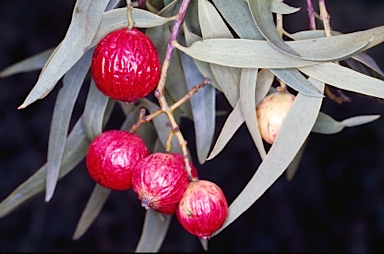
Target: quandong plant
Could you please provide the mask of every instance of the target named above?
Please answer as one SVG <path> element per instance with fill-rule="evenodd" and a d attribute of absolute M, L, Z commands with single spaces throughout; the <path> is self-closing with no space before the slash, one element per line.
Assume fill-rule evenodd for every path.
<path fill-rule="evenodd" d="M 362 115 L 339 121 L 320 111 L 323 99 L 331 99 L 340 103 L 348 101 L 348 97 L 334 95 L 331 88 L 354 92 L 377 98 L 384 98 L 384 75 L 375 61 L 364 51 L 384 42 L 384 26 L 345 34 L 331 30 L 330 19 L 324 0 L 318 0 L 319 14 L 315 13 L 311 0 L 307 0 L 309 29 L 293 33 L 284 30 L 283 15 L 292 15 L 301 10 L 278 0 L 184 0 L 166 1 L 154 0 L 127 2 L 127 7 L 119 7 L 119 1 L 106 1 L 78 0 L 74 8 L 71 22 L 63 41 L 56 47 L 9 67 L 1 72 L 2 77 L 25 71 L 42 70 L 37 82 L 20 107 L 24 108 L 46 96 L 62 78 L 63 84 L 57 98 L 52 118 L 47 161 L 38 171 L 6 197 L 0 204 L 0 217 L 5 216 L 36 195 L 45 191 L 45 201 L 50 201 L 59 180 L 71 171 L 85 157 L 91 142 L 103 132 L 115 103 L 119 104 L 126 117 L 120 129 L 133 132 L 142 137 L 151 153 L 175 153 L 183 155 L 184 165 L 193 183 L 204 183 L 192 174 L 188 147 L 178 123 L 184 117 L 194 120 L 197 158 L 200 164 L 219 155 L 242 124 L 246 125 L 262 160 L 249 182 L 235 199 L 229 203 L 228 215 L 210 237 L 215 237 L 253 205 L 285 171 L 290 180 L 294 175 L 305 143 L 311 132 L 326 134 L 338 133 L 344 128 L 364 124 L 378 119 L 380 115 Z M 162 66 L 158 83 L 153 93 L 156 99 L 141 97 L 131 104 L 111 98 L 98 90 L 95 83 L 91 81 L 84 112 L 68 135 L 69 123 L 78 94 L 90 69 L 93 53 L 96 45 L 111 32 L 132 27 L 142 30 L 153 43 L 159 54 Z M 269 94 L 274 94 L 276 90 L 292 92 L 295 96 L 272 142 L 264 141 L 256 113 L 256 107 Z M 135 251 L 158 251 L 165 237 L 172 216 L 148 208 L 142 235 Z M 96 184 L 77 226 L 73 238 L 78 239 L 84 234 L 100 212 L 112 190 Z M 217 139 L 213 144 L 216 111 L 215 93 L 223 93 L 232 109 Z M 357 62 L 372 70 L 372 76 L 365 75 L 353 69 Z M 186 218 L 190 210 L 177 210 L 177 216 Z M 184 198 L 180 208 L 190 203 L 190 199 Z M 208 239 L 203 235 L 202 244 L 207 249 Z M 279 110 L 270 112 L 270 117 L 275 117 Z M 153 232 L 160 232 L 154 239 Z M 152 123 L 156 131 L 150 129 Z M 279 85 L 274 86 L 275 79 Z"/>

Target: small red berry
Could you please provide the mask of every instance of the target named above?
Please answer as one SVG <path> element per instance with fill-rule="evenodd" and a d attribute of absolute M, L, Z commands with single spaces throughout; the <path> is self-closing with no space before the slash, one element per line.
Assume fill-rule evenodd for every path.
<path fill-rule="evenodd" d="M 150 155 L 138 163 L 132 177 L 133 190 L 135 191 L 143 207 L 147 209 L 151 208 L 159 212 L 167 214 L 174 214 L 176 210 L 177 204 L 182 197 L 188 185 L 189 180 L 185 165 L 184 157 L 177 153 L 162 153 L 158 152 Z"/>
<path fill-rule="evenodd" d="M 104 94 L 116 100 L 132 103 L 138 99 L 147 96 L 157 86 L 160 76 L 160 62 L 157 50 L 150 39 L 143 33 L 136 29 L 130 29 L 125 28 L 111 32 L 105 36 L 98 44 L 93 54 L 92 65 L 92 77 L 98 89 Z"/>
<path fill-rule="evenodd" d="M 197 181 L 193 181 L 188 184 L 188 187 L 178 205 L 176 212 L 177 219 L 183 227 L 185 229 L 192 234 L 197 236 L 202 239 L 209 239 L 212 234 L 222 226 L 228 214 L 228 205 L 224 194 L 220 187 L 211 181 L 203 180 L 199 180 Z"/>
<path fill-rule="evenodd" d="M 104 132 L 95 138 L 91 143 L 88 149 L 86 157 L 86 163 L 89 174 L 97 183 L 107 188 L 115 190 L 125 190 L 132 187 L 132 173 L 137 163 L 150 154 L 143 140 L 138 135 L 120 130 L 110 130 Z"/>
<path fill-rule="evenodd" d="M 295 96 L 286 90 L 270 93 L 260 102 L 256 108 L 256 112 L 258 123 L 259 129 L 261 136 L 267 143 L 272 144 L 274 141 L 289 110 L 294 102 Z"/>

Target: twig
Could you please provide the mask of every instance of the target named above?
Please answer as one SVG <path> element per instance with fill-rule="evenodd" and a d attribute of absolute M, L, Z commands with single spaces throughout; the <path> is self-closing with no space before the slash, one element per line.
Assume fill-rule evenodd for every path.
<path fill-rule="evenodd" d="M 309 18 L 309 22 L 310 30 L 316 30 L 315 15 L 314 9 L 312 4 L 312 0 L 307 0 L 307 10 Z"/>
<path fill-rule="evenodd" d="M 327 10 L 325 0 L 318 0 L 319 7 L 320 11 L 320 17 L 323 23 L 324 28 L 326 36 L 328 37 L 332 36 L 331 32 L 330 21 L 330 16 Z M 351 100 L 349 97 L 343 94 L 342 90 L 338 89 L 337 91 L 338 91 L 339 96 L 336 95 L 332 93 L 332 92 L 327 85 L 325 88 L 325 92 L 326 96 L 337 103 L 342 104 L 340 103 L 346 102 L 350 102 Z M 338 62 L 335 63 L 339 64 Z"/>

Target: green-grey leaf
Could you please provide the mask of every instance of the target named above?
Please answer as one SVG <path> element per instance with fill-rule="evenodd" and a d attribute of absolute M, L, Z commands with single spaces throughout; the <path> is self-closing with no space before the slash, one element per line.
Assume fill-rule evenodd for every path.
<path fill-rule="evenodd" d="M 216 96 L 214 87 L 210 85 L 206 85 L 205 87 L 200 88 L 198 92 L 193 95 L 190 99 L 192 107 L 193 120 L 195 129 L 196 147 L 198 160 L 200 164 L 204 163 L 210 150 L 215 128 L 215 102 Z M 181 52 L 180 54 L 188 88 L 190 90 L 196 85 L 204 80 L 204 78 L 200 73 L 195 64 L 193 59 Z"/>
<path fill-rule="evenodd" d="M 89 199 L 83 212 L 78 223 L 74 234 L 72 238 L 75 240 L 79 239 L 88 229 L 94 221 L 99 214 L 102 208 L 105 203 L 111 192 L 111 189 L 105 188 L 102 186 L 98 184 L 96 184 Z"/>
<path fill-rule="evenodd" d="M 240 103 L 242 110 L 244 119 L 247 127 L 252 137 L 256 147 L 262 159 L 266 156 L 266 152 L 264 146 L 260 133 L 257 120 L 256 113 L 255 95 L 256 91 L 256 83 L 257 79 L 258 69 L 243 69 L 242 71 L 240 83 Z"/>
<path fill-rule="evenodd" d="M 306 139 L 304 143 L 301 147 L 298 152 L 295 156 L 292 161 L 289 165 L 286 171 L 286 177 L 288 181 L 291 181 L 293 178 L 297 170 L 302 158 L 303 154 L 303 153 L 308 142 L 308 139 Z"/>
<path fill-rule="evenodd" d="M 213 0 L 213 2 L 221 14 L 228 23 L 233 29 L 240 38 L 247 39 L 254 39 L 263 40 L 264 38 L 258 29 L 255 23 L 248 7 L 247 3 L 243 1 L 225 0 Z"/>
<path fill-rule="evenodd" d="M 243 111 L 242 113 L 241 104 L 239 100 L 238 102 L 228 117 L 224 125 L 210 154 L 207 160 L 210 160 L 217 156 L 224 148 L 229 141 L 230 141 L 232 137 L 242 124 L 243 124 L 244 120 Z"/>
<path fill-rule="evenodd" d="M 60 167 L 62 161 L 65 144 L 67 137 L 69 125 L 71 118 L 73 109 L 75 104 L 81 87 L 88 72 L 92 57 L 92 52 L 90 51 L 82 56 L 79 61 L 68 71 L 63 80 L 63 85 L 58 94 L 54 108 L 51 124 L 49 136 L 47 159 L 46 178 L 46 191 L 45 200 L 46 202 L 50 201 L 54 193 L 58 178 Z"/>
<path fill-rule="evenodd" d="M 228 216 L 222 227 L 212 235 L 216 235 L 228 226 L 242 214 L 259 199 L 264 192 L 277 180 L 286 169 L 292 161 L 308 136 L 316 120 L 322 101 L 322 97 L 312 97 L 299 93 L 287 114 L 285 119 L 277 136 L 267 155 L 261 163 L 250 181 L 229 207 Z M 319 90 L 323 90 L 324 84 L 311 78 L 310 80 Z"/>
<path fill-rule="evenodd" d="M 152 209 L 146 210 L 145 220 L 141 237 L 137 246 L 135 252 L 158 252 L 164 240 L 169 227 L 172 216 L 168 215 L 164 215 L 160 214 Z"/>
<path fill-rule="evenodd" d="M 324 95 L 319 91 L 295 68 L 288 68 L 286 69 L 269 69 L 272 73 L 286 84 L 295 90 L 304 94 L 309 95 L 307 96 L 321 97 Z"/>
<path fill-rule="evenodd" d="M 0 77 L 2 78 L 10 76 L 16 74 L 20 73 L 33 71 L 42 69 L 45 64 L 54 50 L 55 49 L 48 49 L 37 54 L 27 58 L 10 66 L 6 68 L 0 72 Z"/>
<path fill-rule="evenodd" d="M 345 127 L 352 127 L 357 126 L 371 122 L 375 120 L 376 120 L 382 116 L 379 115 L 367 115 L 363 116 L 357 116 L 346 119 L 341 122 Z"/>
<path fill-rule="evenodd" d="M 333 134 L 337 133 L 341 131 L 346 127 L 352 127 L 368 123 L 373 121 L 379 118 L 381 116 L 379 115 L 369 115 L 357 116 L 346 119 L 342 121 L 337 121 L 330 116 L 324 113 L 321 112 L 320 111 L 315 124 L 313 127 L 312 132 L 323 134 Z"/>
<path fill-rule="evenodd" d="M 318 116 L 314 125 L 311 131 L 316 133 L 327 134 L 332 134 L 340 132 L 344 127 L 341 123 L 335 120 L 330 116 L 324 113 L 320 112 L 319 112 Z"/>
<path fill-rule="evenodd" d="M 314 65 L 316 61 L 329 61 L 330 57 L 333 60 L 342 60 L 351 56 L 351 52 L 357 53 L 361 50 L 370 48 L 384 41 L 384 26 L 358 32 L 314 39 L 285 42 L 286 44 L 306 59 L 312 59 L 315 61 L 310 61 L 288 56 L 272 47 L 269 42 L 256 40 L 234 39 L 209 39 L 202 41 L 194 42 L 189 48 L 185 48 L 177 44 L 175 46 L 186 53 L 199 60 L 222 65 L 227 66 L 243 68 L 280 68 L 301 67 Z"/>
<path fill-rule="evenodd" d="M 205 0 L 199 0 L 198 10 L 199 18 L 199 22 L 201 25 L 201 30 L 203 39 L 222 38 L 233 38 L 233 36 L 218 12 L 215 8 L 209 1 Z M 224 66 L 220 66 L 215 64 L 211 64 L 210 66 L 213 74 L 215 78 L 232 107 L 235 106 L 239 98 L 239 89 L 241 70 L 236 68 L 229 68 Z"/>
<path fill-rule="evenodd" d="M 0 203 L 0 218 L 5 216 L 45 189 L 46 167 L 46 163 L 34 174 L 24 182 L 21 184 Z M 66 144 L 63 156 L 63 159 L 60 170 L 59 178 L 63 177 L 67 174 L 85 157 L 89 144 L 89 143 L 82 125 L 82 120 L 80 118 L 69 135 Z"/>
<path fill-rule="evenodd" d="M 96 34 L 88 48 L 95 46 L 101 39 L 111 32 L 128 26 L 127 17 L 127 11 L 126 7 L 116 9 L 103 13 L 101 22 Z M 172 20 L 174 18 L 166 18 L 138 8 L 133 8 L 132 13 L 132 18 L 134 22 L 134 27 L 141 28 L 147 28 L 151 27 L 160 26 Z"/>
<path fill-rule="evenodd" d="M 217 90 L 222 91 L 221 87 L 219 85 L 215 79 L 214 75 L 213 74 L 209 63 L 200 61 L 195 59 L 193 59 L 196 65 L 200 72 L 205 78 L 209 78 L 211 83 Z M 183 22 L 184 34 L 186 42 L 186 45 L 189 46 L 193 43 L 199 40 L 202 40 L 202 38 L 191 32 L 185 24 Z"/>
<path fill-rule="evenodd" d="M 295 7 L 289 6 L 289 5 L 285 3 L 280 0 L 272 0 L 271 2 L 270 11 L 274 13 L 283 14 L 291 14 L 297 12 L 302 8 L 299 7 Z"/>
<path fill-rule="evenodd" d="M 276 29 L 271 10 L 271 0 L 257 0 L 259 1 L 247 0 L 249 8 L 254 19 L 262 35 L 275 47 L 279 50 L 285 53 L 290 55 L 299 57 L 300 55 L 293 49 L 289 45 L 285 43 L 278 33 Z"/>
<path fill-rule="evenodd" d="M 355 60 L 365 65 L 371 69 L 375 71 L 383 77 L 384 77 L 384 73 L 383 72 L 377 64 L 373 58 L 368 55 L 364 53 L 360 53 L 352 57 Z"/>
<path fill-rule="evenodd" d="M 341 66 L 337 64 L 331 63 L 325 63 L 317 65 L 298 69 L 307 75 L 323 82 L 332 86 L 337 87 L 341 89 L 376 97 L 380 98 L 384 98 L 384 81 L 379 79 L 374 78 L 360 73 L 353 70 L 349 68 Z"/>
<path fill-rule="evenodd" d="M 176 43 L 175 47 L 196 59 L 202 61 L 220 65 L 241 68 L 280 68 L 303 67 L 317 64 L 319 63 L 303 60 L 297 58 L 291 57 L 277 50 L 266 41 L 239 39 L 203 39 L 205 40 L 195 42 L 189 47 L 184 47 Z"/>
<path fill-rule="evenodd" d="M 93 80 L 92 79 L 90 86 L 86 102 L 82 119 L 83 119 L 83 124 L 89 140 L 92 140 L 98 136 L 102 131 L 104 115 L 109 98 L 100 92 L 97 88 Z"/>
<path fill-rule="evenodd" d="M 256 86 L 255 99 L 255 105 L 258 105 L 262 100 L 268 93 L 274 80 L 274 74 L 268 69 L 262 69 L 258 74 Z"/>
<path fill-rule="evenodd" d="M 60 45 L 46 64 L 43 71 L 41 73 L 37 82 L 19 109 L 25 108 L 26 107 L 37 100 L 43 98 L 54 88 L 57 83 L 63 76 L 80 58 L 85 52 L 85 50 L 91 42 L 99 26 L 102 15 L 109 1 L 105 0 L 96 1 L 90 0 L 77 0 L 72 16 L 72 19 L 66 34 Z"/>

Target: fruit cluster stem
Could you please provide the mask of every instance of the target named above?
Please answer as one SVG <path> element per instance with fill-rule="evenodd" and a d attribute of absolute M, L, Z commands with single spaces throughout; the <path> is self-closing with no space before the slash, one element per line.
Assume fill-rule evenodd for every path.
<path fill-rule="evenodd" d="M 128 29 L 131 30 L 133 28 L 134 24 L 134 22 L 132 16 L 132 12 L 133 6 L 131 0 L 126 0 L 127 8 L 127 13 Z"/>

